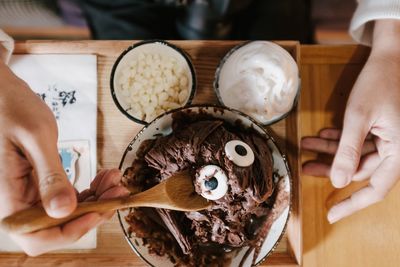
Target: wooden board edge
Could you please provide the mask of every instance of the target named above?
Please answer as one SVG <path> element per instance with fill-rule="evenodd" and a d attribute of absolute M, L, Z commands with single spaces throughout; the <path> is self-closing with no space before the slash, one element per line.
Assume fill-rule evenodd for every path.
<path fill-rule="evenodd" d="M 301 64 L 311 64 L 315 65 L 326 64 L 364 64 L 368 57 L 371 48 L 365 46 L 359 45 L 354 45 L 348 44 L 346 45 L 317 45 L 319 46 L 311 45 L 301 45 Z"/>
<path fill-rule="evenodd" d="M 301 121 L 300 110 L 301 112 L 301 99 L 299 94 L 296 107 L 287 118 L 286 126 L 287 132 L 287 151 L 290 153 L 288 159 L 292 173 L 293 183 L 293 189 L 292 195 L 293 199 L 292 204 L 292 208 L 287 228 L 288 248 L 289 252 L 294 258 L 297 264 L 301 266 L 302 262 L 303 241 L 302 238 L 302 198 L 301 194 L 302 190 L 301 183 L 301 153 L 300 149 L 301 133 L 300 129 Z M 297 42 L 295 58 L 299 67 L 299 72 L 301 72 L 301 53 L 300 44 Z"/>
<path fill-rule="evenodd" d="M 289 267 L 299 267 L 302 265 L 299 265 L 294 257 L 288 253 L 275 253 L 272 255 L 261 265 L 266 267 L 271 266 L 277 266 L 284 267 L 282 266 Z"/>

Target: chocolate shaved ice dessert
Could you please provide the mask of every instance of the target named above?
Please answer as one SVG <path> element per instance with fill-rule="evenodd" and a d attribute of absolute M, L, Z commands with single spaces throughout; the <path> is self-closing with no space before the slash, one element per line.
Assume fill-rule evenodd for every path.
<path fill-rule="evenodd" d="M 188 170 L 192 178 L 196 192 L 212 202 L 212 206 L 208 209 L 196 212 L 182 212 L 162 209 L 146 208 L 132 208 L 125 219 L 130 224 L 128 233 L 142 239 L 150 253 L 162 256 L 167 255 L 176 266 L 229 266 L 229 259 L 243 246 L 249 247 L 248 254 L 254 250 L 253 264 L 266 237 L 273 223 L 289 204 L 289 194 L 285 189 L 285 180 L 274 173 L 272 155 L 265 138 L 252 129 L 244 129 L 239 123 L 233 125 L 205 114 L 197 114 L 180 111 L 173 115 L 172 133 L 166 136 L 159 136 L 155 139 L 143 141 L 137 153 L 137 159 L 125 170 L 123 181 L 126 186 L 135 192 L 140 192 L 150 188 L 179 171 Z"/>

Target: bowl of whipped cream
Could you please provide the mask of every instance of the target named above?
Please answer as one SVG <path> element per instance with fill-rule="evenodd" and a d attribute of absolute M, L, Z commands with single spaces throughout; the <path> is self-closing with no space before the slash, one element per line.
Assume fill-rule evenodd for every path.
<path fill-rule="evenodd" d="M 278 121 L 286 117 L 296 104 L 300 93 L 300 83 L 299 70 L 296 62 L 290 54 L 282 47 L 272 42 L 266 41 L 250 41 L 239 45 L 231 49 L 224 57 L 217 68 L 214 83 L 214 89 L 221 104 L 225 106 L 239 110 L 249 115 L 263 125 L 269 125 Z"/>

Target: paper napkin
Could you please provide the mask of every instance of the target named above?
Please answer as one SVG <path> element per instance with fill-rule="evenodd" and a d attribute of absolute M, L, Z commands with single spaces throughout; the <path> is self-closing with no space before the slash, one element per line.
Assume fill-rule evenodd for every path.
<path fill-rule="evenodd" d="M 59 136 L 58 150 L 65 170 L 70 181 L 79 192 L 89 187 L 90 183 L 96 172 L 96 148 L 97 118 L 97 60 L 95 55 L 14 55 L 9 64 L 14 73 L 26 82 L 31 88 L 52 110 L 57 121 Z M 91 249 L 96 247 L 96 231 L 94 229 L 68 248 L 70 249 Z M 0 251 L 20 251 L 17 245 L 12 242 L 5 234 L 0 232 Z"/>

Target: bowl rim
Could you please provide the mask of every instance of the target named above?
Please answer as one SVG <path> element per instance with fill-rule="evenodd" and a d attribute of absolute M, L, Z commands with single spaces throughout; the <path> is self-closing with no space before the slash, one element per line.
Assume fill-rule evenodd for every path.
<path fill-rule="evenodd" d="M 183 107 L 189 106 L 193 100 L 197 89 L 197 78 L 195 68 L 193 63 L 189 55 L 181 48 L 165 40 L 159 39 L 151 39 L 139 41 L 131 45 L 124 50 L 118 57 L 114 63 L 111 71 L 110 78 L 110 87 L 111 95 L 115 104 L 122 114 L 123 114 L 128 118 L 133 121 L 140 124 L 145 125 L 149 124 L 150 122 L 145 121 L 133 116 L 123 108 L 118 99 L 114 85 L 115 74 L 119 64 L 125 55 L 129 53 L 132 50 L 140 46 L 155 43 L 157 43 L 168 46 L 177 52 L 181 55 L 188 65 L 192 78 L 192 86 L 190 90 L 189 96 Z"/>
<path fill-rule="evenodd" d="M 285 221 L 282 231 L 272 247 L 265 255 L 263 258 L 256 262 L 254 266 L 258 266 L 264 262 L 275 250 L 283 237 L 286 231 L 289 220 L 290 219 L 293 207 L 293 198 L 294 194 L 293 189 L 293 179 L 289 163 L 286 154 L 282 153 L 281 149 L 272 135 L 271 135 L 269 130 L 265 128 L 265 126 L 260 123 L 247 114 L 235 109 L 225 106 L 214 104 L 196 104 L 188 106 L 184 106 L 180 108 L 168 111 L 160 115 L 154 119 L 140 130 L 130 142 L 124 152 L 118 167 L 123 172 L 122 168 L 126 155 L 132 150 L 132 146 L 141 136 L 146 129 L 152 124 L 156 121 L 169 114 L 193 108 L 216 108 L 229 111 L 235 113 L 248 119 L 262 130 L 265 137 L 271 140 L 282 157 L 288 177 L 290 189 L 289 200 L 289 206 L 288 215 Z M 122 216 L 120 210 L 117 210 L 117 214 L 119 222 L 124 234 L 125 239 L 126 239 L 129 245 L 138 257 L 140 258 L 150 266 L 152 267 L 156 267 L 147 260 L 139 251 L 133 243 L 129 235 L 125 229 Z"/>
<path fill-rule="evenodd" d="M 217 66 L 214 76 L 213 84 L 213 88 L 216 95 L 219 103 L 223 106 L 230 108 L 229 106 L 225 105 L 220 94 L 219 81 L 220 73 L 225 63 L 232 54 L 242 47 L 254 42 L 265 42 L 272 43 L 279 46 L 283 49 L 280 45 L 275 42 L 264 40 L 248 40 L 236 45 L 229 50 L 220 61 Z M 273 124 L 285 118 L 290 114 L 292 110 L 296 108 L 297 104 L 299 103 L 299 99 L 301 94 L 301 84 L 300 69 L 298 75 L 299 84 L 297 90 L 291 109 L 285 113 L 270 120 L 264 123 L 257 121 L 259 125 L 264 126 L 268 126 Z M 299 69 L 297 62 L 295 61 L 298 69 Z M 284 49 L 288 54 L 289 52 Z M 291 57 L 293 56 L 289 54 Z"/>

